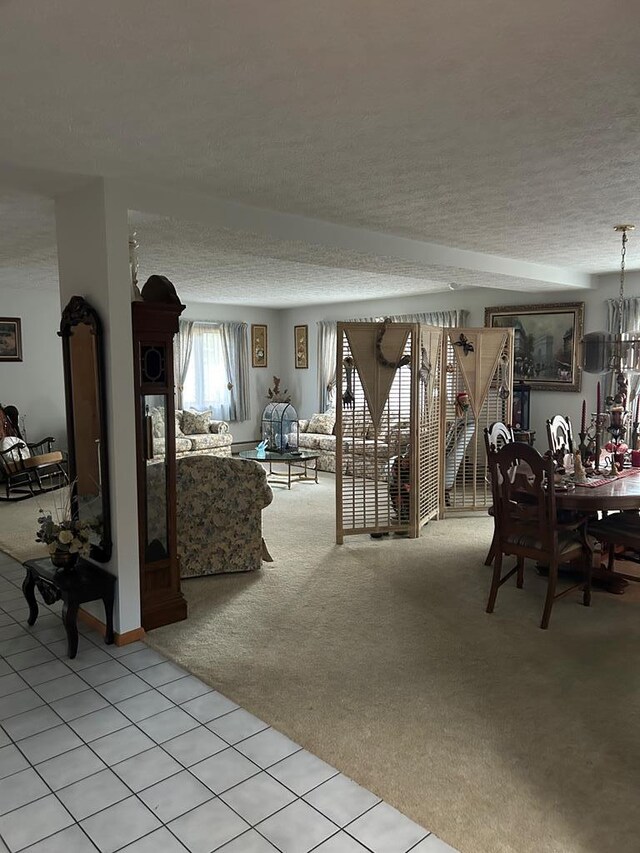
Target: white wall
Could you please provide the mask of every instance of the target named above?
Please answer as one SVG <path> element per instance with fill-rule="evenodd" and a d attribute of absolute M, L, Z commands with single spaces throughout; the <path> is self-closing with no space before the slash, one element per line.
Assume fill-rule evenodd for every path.
<path fill-rule="evenodd" d="M 261 433 L 261 415 L 267 400 L 267 389 L 273 386 L 273 375 L 282 378 L 281 389 L 287 388 L 291 389 L 281 371 L 281 325 L 283 312 L 269 309 L 202 303 L 188 303 L 183 299 L 187 306 L 181 317 L 185 319 L 204 321 L 227 321 L 246 322 L 248 327 L 247 332 L 250 350 L 251 324 L 267 324 L 267 368 L 251 368 L 251 356 L 249 351 L 249 377 L 250 415 L 247 421 L 230 423 L 230 429 L 234 443 L 258 441 Z"/>
<path fill-rule="evenodd" d="M 56 449 L 66 449 L 66 420 L 61 338 L 57 336 L 61 316 L 58 288 L 41 292 L 34 289 L 12 288 L 11 283 L 3 281 L 0 303 L 0 316 L 19 317 L 22 322 L 22 340 L 23 362 L 0 362 L 0 404 L 15 405 L 24 417 L 28 441 L 36 441 L 51 434 L 56 440 Z"/>
<path fill-rule="evenodd" d="M 416 297 L 343 303 L 337 305 L 290 309 L 282 313 L 282 347 L 281 358 L 283 378 L 291 391 L 301 417 L 308 417 L 319 408 L 316 375 L 317 355 L 317 322 L 321 320 L 340 320 L 362 317 L 444 310 L 463 308 L 469 311 L 469 327 L 483 327 L 485 307 L 563 302 L 585 302 L 585 332 L 606 329 L 605 299 L 618 297 L 619 275 L 613 274 L 601 277 L 595 290 L 567 290 L 536 294 L 484 288 L 470 289 Z M 536 430 L 536 446 L 540 449 L 546 448 L 546 419 L 556 413 L 569 414 L 577 432 L 580 421 L 582 400 L 586 397 L 588 412 L 595 409 L 597 376 L 584 374 L 581 392 L 533 391 L 531 397 L 531 428 Z M 293 326 L 306 322 L 309 327 L 309 370 L 295 370 L 293 360 Z M 630 272 L 625 279 L 625 296 L 640 296 L 640 272 Z"/>

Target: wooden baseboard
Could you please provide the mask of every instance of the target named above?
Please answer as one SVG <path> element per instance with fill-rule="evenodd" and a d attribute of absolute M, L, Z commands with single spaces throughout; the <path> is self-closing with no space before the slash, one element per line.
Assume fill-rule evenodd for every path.
<path fill-rule="evenodd" d="M 114 636 L 114 642 L 116 646 L 123 646 L 135 642 L 144 638 L 145 634 L 145 630 L 141 627 L 121 634 L 116 632 Z M 78 612 L 78 619 L 93 628 L 104 634 L 106 630 L 105 624 L 97 617 L 81 608 Z"/>

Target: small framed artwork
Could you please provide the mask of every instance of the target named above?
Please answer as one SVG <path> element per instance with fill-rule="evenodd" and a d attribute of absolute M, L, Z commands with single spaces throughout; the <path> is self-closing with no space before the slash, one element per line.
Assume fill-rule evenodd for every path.
<path fill-rule="evenodd" d="M 485 309 L 485 326 L 514 328 L 514 380 L 524 380 L 533 390 L 579 391 L 581 386 L 580 352 L 583 329 L 584 303 L 569 303 L 492 307 Z"/>
<path fill-rule="evenodd" d="M 294 327 L 295 361 L 295 368 L 299 368 L 304 369 L 308 368 L 308 325 L 299 325 Z"/>
<path fill-rule="evenodd" d="M 22 362 L 22 353 L 21 320 L 18 318 L 0 318 L 0 362 Z"/>
<path fill-rule="evenodd" d="M 252 367 L 257 368 L 267 367 L 267 325 L 252 324 L 251 329 L 252 365 Z"/>

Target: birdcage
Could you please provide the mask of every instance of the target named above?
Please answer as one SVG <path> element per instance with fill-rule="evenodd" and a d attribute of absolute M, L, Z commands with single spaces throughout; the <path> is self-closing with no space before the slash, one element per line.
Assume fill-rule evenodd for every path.
<path fill-rule="evenodd" d="M 271 452 L 285 453 L 298 450 L 299 426 L 297 411 L 290 402 L 272 402 L 267 404 L 262 415 L 262 439 L 266 441 L 266 449 Z"/>

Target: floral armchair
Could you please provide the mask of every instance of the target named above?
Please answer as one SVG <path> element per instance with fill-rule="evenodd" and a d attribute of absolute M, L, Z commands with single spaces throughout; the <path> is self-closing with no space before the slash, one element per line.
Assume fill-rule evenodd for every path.
<path fill-rule="evenodd" d="M 250 460 L 203 455 L 177 457 L 177 537 L 181 574 L 183 578 L 219 573 L 258 570 L 263 559 L 271 561 L 262 538 L 262 510 L 272 502 L 273 494 L 266 480 L 266 473 L 260 464 Z"/>

